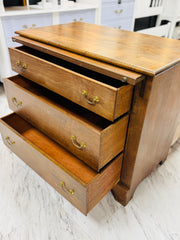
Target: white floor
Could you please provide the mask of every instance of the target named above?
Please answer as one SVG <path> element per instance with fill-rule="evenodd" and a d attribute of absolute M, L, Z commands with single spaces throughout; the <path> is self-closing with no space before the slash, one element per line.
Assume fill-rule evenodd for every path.
<path fill-rule="evenodd" d="M 150 176 L 141 183 L 137 189 L 133 198 L 125 208 L 115 201 L 111 193 L 108 193 L 96 207 L 89 213 L 87 217 L 84 216 L 62 197 L 50 186 L 26 165 L 7 148 L 3 144 L 0 137 L 0 240 L 97 240 L 129 240 L 133 239 L 144 240 L 180 240 L 180 141 L 175 144 L 165 163 L 154 171 Z M 0 116 L 10 113 L 2 86 L 0 86 Z"/>

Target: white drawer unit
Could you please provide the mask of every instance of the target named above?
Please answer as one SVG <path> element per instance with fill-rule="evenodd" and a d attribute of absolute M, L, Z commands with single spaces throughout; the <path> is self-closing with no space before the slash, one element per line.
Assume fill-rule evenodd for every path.
<path fill-rule="evenodd" d="M 2 78 L 10 75 L 14 75 L 16 73 L 11 70 L 11 66 L 8 52 L 8 48 L 11 47 L 15 47 L 19 46 L 19 44 L 15 42 L 12 41 L 12 36 L 15 36 L 14 32 L 17 30 L 21 29 L 25 29 L 45 26 L 52 25 L 52 14 L 50 13 L 46 13 L 44 14 L 35 14 L 11 16 L 5 16 L 1 18 L 1 21 L 2 29 L 0 32 L 3 32 L 3 36 L 0 36 L 1 37 L 0 41 L 2 49 L 0 60 L 1 65 L 0 72 L 0 81 L 2 81 Z M 4 65 L 3 67 L 1 66 Z"/>
<path fill-rule="evenodd" d="M 132 24 L 134 8 L 134 1 L 120 1 L 116 0 L 116 1 L 103 0 L 102 9 L 102 15 L 101 19 L 102 21 L 102 25 L 119 28 L 127 30 L 132 30 Z"/>
<path fill-rule="evenodd" d="M 80 21 L 88 23 L 95 23 L 95 9 L 89 9 L 85 10 L 71 11 L 65 12 L 61 12 L 59 15 L 59 21 L 60 25 L 62 23 L 68 23 L 73 22 Z"/>
<path fill-rule="evenodd" d="M 12 35 L 13 37 L 16 30 L 24 29 L 40 27 L 72 22 L 75 21 L 79 21 L 83 22 L 100 24 L 101 20 L 100 13 L 101 15 L 101 0 L 78 0 L 77 2 L 71 5 L 68 4 L 63 6 L 58 6 L 55 8 L 50 7 L 48 8 L 43 8 L 37 5 L 32 5 L 28 8 L 23 6 L 17 7 L 6 8 L 4 12 L 0 8 L 0 83 L 4 77 L 8 77 L 14 74 L 11 70 L 11 67 L 9 59 L 8 47 L 17 47 L 19 44 L 12 42 Z"/>
<path fill-rule="evenodd" d="M 104 6 L 102 8 L 102 21 L 105 22 L 111 19 L 117 20 L 121 18 L 126 18 L 130 17 L 131 18 L 133 14 L 134 7 L 134 3 L 133 2 L 129 2 L 127 3 L 118 4 L 116 3 L 110 3 L 104 4 Z"/>
<path fill-rule="evenodd" d="M 128 18 L 126 19 L 120 19 L 117 21 L 112 20 L 104 24 L 102 24 L 102 25 L 115 28 L 117 29 L 121 29 L 131 31 L 132 29 L 132 23 L 133 19 L 132 18 Z"/>
<path fill-rule="evenodd" d="M 48 13 L 46 14 L 41 14 L 17 16 L 7 16 L 2 18 L 2 23 L 5 37 L 6 41 L 7 47 L 13 47 L 17 46 L 17 43 L 12 42 L 12 36 L 14 36 L 14 33 L 16 30 L 25 29 L 36 27 L 38 27 L 52 25 L 52 14 L 48 14 Z"/>

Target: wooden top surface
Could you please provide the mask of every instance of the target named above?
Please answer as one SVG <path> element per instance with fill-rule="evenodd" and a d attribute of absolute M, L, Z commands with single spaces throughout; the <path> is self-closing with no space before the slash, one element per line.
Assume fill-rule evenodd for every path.
<path fill-rule="evenodd" d="M 108 63 L 152 76 L 162 71 L 179 62 L 180 62 L 180 41 L 172 39 L 163 38 L 122 30 L 91 24 L 80 22 L 38 28 L 16 31 L 19 35 L 60 48 Z"/>

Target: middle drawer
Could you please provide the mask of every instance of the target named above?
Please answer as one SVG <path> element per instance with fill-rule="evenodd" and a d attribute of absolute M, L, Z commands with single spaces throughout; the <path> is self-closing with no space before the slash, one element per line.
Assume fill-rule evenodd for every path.
<path fill-rule="evenodd" d="M 98 171 L 110 161 L 119 153 L 123 150 L 125 141 L 128 122 L 128 115 L 124 116 L 113 123 L 79 106 L 51 91 L 19 75 L 4 80 L 5 89 L 9 104 L 9 107 L 19 115 L 67 149 L 94 169 Z"/>

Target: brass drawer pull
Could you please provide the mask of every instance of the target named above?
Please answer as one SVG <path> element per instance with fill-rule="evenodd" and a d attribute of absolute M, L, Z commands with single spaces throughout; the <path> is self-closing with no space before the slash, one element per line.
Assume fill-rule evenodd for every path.
<path fill-rule="evenodd" d="M 23 25 L 22 28 L 28 29 L 28 26 L 27 25 Z"/>
<path fill-rule="evenodd" d="M 71 139 L 74 146 L 80 150 L 84 150 L 82 149 L 86 148 L 86 145 L 83 141 L 80 145 L 76 140 L 76 137 L 75 136 L 71 136 Z"/>
<path fill-rule="evenodd" d="M 77 22 L 78 20 L 78 19 L 73 19 L 74 22 Z M 79 20 L 79 21 L 83 21 L 83 18 L 79 18 Z"/>
<path fill-rule="evenodd" d="M 28 25 L 24 25 L 21 27 L 27 29 L 31 29 L 37 26 L 36 25 L 36 24 L 32 24 L 29 28 Z"/>
<path fill-rule="evenodd" d="M 25 63 L 23 63 L 22 67 L 21 65 L 21 61 L 19 60 L 17 60 L 16 63 L 17 66 L 22 68 L 23 69 L 27 69 L 27 64 Z"/>
<path fill-rule="evenodd" d="M 87 92 L 88 91 L 84 90 L 83 89 L 82 94 L 84 97 L 87 103 L 91 105 L 94 105 L 99 102 L 99 98 L 96 96 L 92 98 L 89 98 L 88 100 L 87 96 Z"/>
<path fill-rule="evenodd" d="M 123 9 L 119 10 L 120 11 L 116 10 L 115 9 L 114 13 L 119 14 L 121 14 L 123 11 Z"/>
<path fill-rule="evenodd" d="M 22 102 L 20 101 L 16 101 L 18 100 L 14 97 L 12 97 L 12 101 L 14 105 L 18 108 L 18 107 L 22 107 Z"/>
<path fill-rule="evenodd" d="M 11 145 L 15 144 L 15 141 L 11 141 L 9 137 L 7 136 L 5 139 L 8 144 Z"/>
<path fill-rule="evenodd" d="M 27 64 L 23 64 L 22 68 L 25 69 L 27 69 Z"/>
<path fill-rule="evenodd" d="M 16 64 L 18 67 L 21 66 L 21 62 L 22 61 L 18 60 L 17 59 Z"/>
<path fill-rule="evenodd" d="M 72 196 L 74 194 L 74 190 L 72 189 L 68 189 L 65 184 L 64 182 L 60 182 L 61 185 L 63 190 L 71 194 Z"/>

